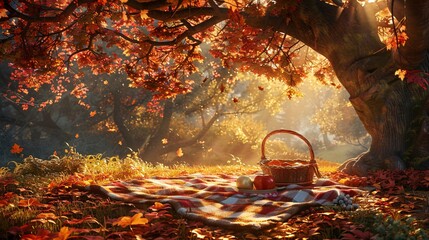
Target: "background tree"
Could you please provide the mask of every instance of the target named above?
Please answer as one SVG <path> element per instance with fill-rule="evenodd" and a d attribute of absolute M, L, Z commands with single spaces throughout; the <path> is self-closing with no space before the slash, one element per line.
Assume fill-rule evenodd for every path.
<path fill-rule="evenodd" d="M 375 1 L 371 2 L 352 0 L 346 2 L 286 0 L 269 2 L 225 1 L 168 1 L 162 0 L 144 1 L 128 0 L 114 1 L 94 0 L 25 2 L 4 0 L 0 3 L 1 41 L 1 58 L 10 60 L 15 70 L 12 75 L 23 95 L 28 87 L 37 91 L 44 85 L 55 85 L 54 93 L 61 95 L 62 84 L 72 83 L 80 89 L 84 88 L 77 77 L 71 77 L 70 72 L 81 74 L 81 68 L 91 68 L 94 74 L 122 71 L 127 74 L 133 85 L 152 91 L 155 98 L 167 98 L 187 92 L 193 87 L 187 80 L 189 75 L 197 70 L 195 63 L 203 59 L 199 46 L 203 40 L 211 43 L 211 53 L 222 60 L 222 64 L 227 67 L 237 66 L 242 70 L 282 79 L 293 87 L 302 80 L 303 69 L 291 65 L 300 41 L 309 46 L 329 60 L 339 80 L 349 93 L 351 102 L 373 140 L 369 151 L 343 165 L 342 170 L 364 176 L 370 170 L 391 168 L 400 169 L 405 167 L 428 168 L 429 145 L 427 83 L 429 33 L 428 26 L 429 3 L 425 1 L 409 0 Z M 126 59 L 104 49 L 106 47 L 121 49 Z M 385 11 L 388 15 L 376 14 Z"/>
<path fill-rule="evenodd" d="M 336 91 L 331 93 L 328 99 L 312 118 L 312 121 L 318 125 L 325 139 L 329 135 L 334 136 L 334 138 L 337 142 L 354 145 L 361 147 L 361 150 L 367 151 L 371 140 L 367 132 L 357 117 L 355 111 L 345 95 L 349 95 L 344 91 Z M 328 148 L 330 147 L 328 141 Z"/>

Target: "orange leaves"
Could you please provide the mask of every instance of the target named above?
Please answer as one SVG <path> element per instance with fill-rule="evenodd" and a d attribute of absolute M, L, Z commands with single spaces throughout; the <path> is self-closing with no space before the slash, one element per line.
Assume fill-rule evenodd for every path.
<path fill-rule="evenodd" d="M 151 207 L 152 210 L 160 210 L 166 208 L 168 205 L 158 202 L 155 202 Z"/>
<path fill-rule="evenodd" d="M 148 14 L 148 10 L 141 10 L 140 14 L 140 18 L 143 20 L 147 19 L 150 17 L 146 14 Z"/>
<path fill-rule="evenodd" d="M 0 10 L 0 18 L 3 18 L 4 16 L 4 18 L 8 17 L 7 14 L 7 10 L 3 8 L 1 9 Z"/>
<path fill-rule="evenodd" d="M 140 225 L 144 225 L 148 223 L 148 219 L 144 218 L 142 213 L 137 213 L 131 217 L 128 216 L 120 217 L 119 220 L 115 221 L 113 224 L 114 226 L 117 225 L 122 227 L 125 228 L 129 226 Z"/>
<path fill-rule="evenodd" d="M 86 31 L 89 33 L 94 34 L 99 28 L 97 24 L 88 24 L 86 27 Z"/>
<path fill-rule="evenodd" d="M 398 29 L 397 28 L 397 33 L 385 39 L 385 42 L 387 50 L 392 50 L 396 51 L 399 46 L 403 46 L 405 45 L 407 40 L 408 40 L 408 36 L 405 31 L 406 29 L 405 25 L 403 25 L 403 26 Z"/>
<path fill-rule="evenodd" d="M 224 2 L 227 6 L 227 7 L 233 11 L 237 11 L 237 9 L 243 6 L 243 1 L 241 0 L 225 0 Z"/>
<path fill-rule="evenodd" d="M 395 75 L 403 81 L 406 80 L 407 83 L 413 83 L 417 84 L 425 90 L 427 89 L 427 86 L 429 86 L 429 81 L 428 83 L 427 78 L 429 78 L 429 74 L 424 72 L 420 70 L 407 70 L 399 69 L 395 71 Z"/>
<path fill-rule="evenodd" d="M 90 117 L 94 117 L 96 115 L 96 111 L 94 110 L 95 111 L 91 111 L 89 114 Z"/>
<path fill-rule="evenodd" d="M 23 149 L 21 146 L 15 143 L 11 148 L 10 151 L 12 154 L 18 154 L 22 153 Z"/>
<path fill-rule="evenodd" d="M 20 207 L 29 208 L 35 207 L 33 208 L 48 208 L 51 206 L 46 204 L 40 203 L 40 201 L 36 198 L 30 198 L 28 199 L 22 199 L 18 202 L 18 206 Z"/>
<path fill-rule="evenodd" d="M 70 236 L 73 231 L 74 230 L 67 228 L 69 227 L 62 227 L 59 232 L 57 237 L 54 238 L 54 240 L 65 240 Z"/>
<path fill-rule="evenodd" d="M 405 78 L 407 71 L 408 70 L 406 70 L 399 69 L 395 71 L 395 75 L 399 77 L 398 78 L 403 81 Z"/>
<path fill-rule="evenodd" d="M 182 157 L 184 154 L 182 148 L 178 148 L 176 152 L 177 157 Z"/>

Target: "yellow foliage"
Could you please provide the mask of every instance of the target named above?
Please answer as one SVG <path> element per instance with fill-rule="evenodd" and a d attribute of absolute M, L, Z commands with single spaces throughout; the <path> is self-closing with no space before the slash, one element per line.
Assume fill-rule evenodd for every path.
<path fill-rule="evenodd" d="M 54 240 L 65 240 L 70 236 L 73 231 L 74 230 L 67 228 L 69 227 L 62 227 L 59 232 L 58 237 L 54 238 Z"/>
<path fill-rule="evenodd" d="M 129 226 L 138 225 L 144 225 L 148 223 L 148 219 L 144 218 L 142 213 L 137 213 L 131 217 L 127 216 L 126 216 L 119 218 L 119 220 L 114 222 L 113 225 L 118 225 L 124 228 Z"/>

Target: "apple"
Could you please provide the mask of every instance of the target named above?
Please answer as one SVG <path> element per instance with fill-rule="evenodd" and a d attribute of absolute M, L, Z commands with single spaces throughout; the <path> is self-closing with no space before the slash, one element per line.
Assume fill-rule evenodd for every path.
<path fill-rule="evenodd" d="M 255 189 L 259 190 L 274 189 L 276 186 L 275 182 L 273 177 L 269 175 L 259 175 L 255 177 L 253 183 L 255 187 Z"/>
<path fill-rule="evenodd" d="M 253 189 L 253 183 L 250 177 L 246 176 L 241 176 L 236 179 L 236 184 L 237 188 L 242 189 Z"/>

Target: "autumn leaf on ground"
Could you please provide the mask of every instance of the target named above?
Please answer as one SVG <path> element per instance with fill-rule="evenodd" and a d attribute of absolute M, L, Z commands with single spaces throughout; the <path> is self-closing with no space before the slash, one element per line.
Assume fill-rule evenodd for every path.
<path fill-rule="evenodd" d="M 94 117 L 96 115 L 96 111 L 91 111 L 89 115 L 91 116 L 89 117 Z"/>
<path fill-rule="evenodd" d="M 138 225 L 144 225 L 148 223 L 148 219 L 141 217 L 144 215 L 141 213 L 137 213 L 131 217 L 127 216 L 126 216 L 119 218 L 119 220 L 114 222 L 113 224 L 114 226 L 116 225 L 120 226 L 124 228 L 129 226 Z"/>
<path fill-rule="evenodd" d="M 65 240 L 70 236 L 73 231 L 74 230 L 67 228 L 69 227 L 62 227 L 59 232 L 57 237 L 53 239 L 56 240 Z"/>
<path fill-rule="evenodd" d="M 54 219 L 52 220 L 58 219 L 58 215 L 57 217 L 54 213 L 50 213 L 51 212 L 47 213 L 41 213 L 36 216 L 36 218 L 41 219 Z"/>
<path fill-rule="evenodd" d="M 162 141 L 162 144 L 167 144 L 168 142 L 169 141 L 165 138 L 164 138 L 160 141 Z"/>
<path fill-rule="evenodd" d="M 21 207 L 27 207 L 36 206 L 40 204 L 42 204 L 35 198 L 32 198 L 28 199 L 23 199 L 19 201 L 18 206 Z"/>
<path fill-rule="evenodd" d="M 1 9 L 0 10 L 0 18 L 3 18 L 4 16 L 4 18 L 8 17 L 7 14 L 7 10 L 3 8 Z"/>
<path fill-rule="evenodd" d="M 19 145 L 15 143 L 11 148 L 10 151 L 12 154 L 20 154 L 23 150 L 23 148 Z"/>
<path fill-rule="evenodd" d="M 148 14 L 148 10 L 141 10 L 140 15 L 141 19 L 144 20 L 149 18 L 150 17 L 146 14 Z"/>
<path fill-rule="evenodd" d="M 44 229 L 40 229 L 36 234 L 29 234 L 23 235 L 21 239 L 24 240 L 46 240 L 51 239 L 51 232 L 48 230 Z"/>
<path fill-rule="evenodd" d="M 164 204 L 159 202 L 155 202 L 150 208 L 152 210 L 157 211 L 165 208 L 169 206 L 168 204 Z"/>

